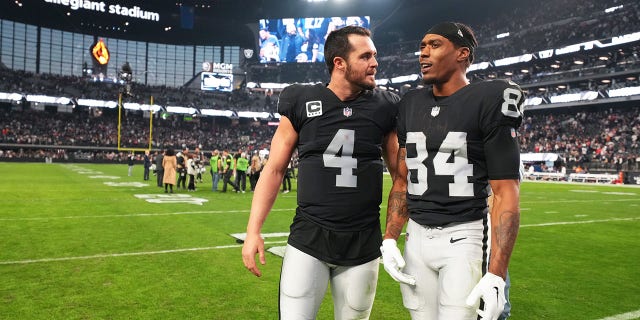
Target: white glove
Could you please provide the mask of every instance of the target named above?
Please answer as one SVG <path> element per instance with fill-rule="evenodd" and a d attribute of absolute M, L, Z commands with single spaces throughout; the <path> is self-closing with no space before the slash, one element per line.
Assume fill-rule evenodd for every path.
<path fill-rule="evenodd" d="M 486 273 L 472 290 L 466 301 L 467 306 L 472 306 L 476 304 L 481 297 L 484 302 L 484 310 L 477 309 L 478 314 L 482 320 L 497 320 L 503 311 L 506 300 L 504 291 L 505 287 L 505 281 L 500 277 L 491 273 Z"/>
<path fill-rule="evenodd" d="M 414 286 L 416 283 L 415 277 L 401 272 L 401 270 L 405 265 L 405 261 L 402 256 L 396 244 L 396 240 L 392 239 L 387 239 L 383 240 L 382 245 L 380 249 L 382 253 L 382 257 L 384 268 L 387 272 L 395 281 Z"/>

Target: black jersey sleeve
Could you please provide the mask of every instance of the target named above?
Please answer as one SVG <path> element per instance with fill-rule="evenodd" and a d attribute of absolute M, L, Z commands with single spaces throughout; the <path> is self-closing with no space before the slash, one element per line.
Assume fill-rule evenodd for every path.
<path fill-rule="evenodd" d="M 493 81 L 488 83 L 487 94 L 485 97 L 484 105 L 490 107 L 483 109 L 481 120 L 482 124 L 481 127 L 484 132 L 484 149 L 487 166 L 487 172 L 489 179 L 495 180 L 504 179 L 519 179 L 520 150 L 517 135 L 517 130 L 522 120 L 523 103 L 525 99 L 524 94 L 518 85 L 510 81 Z"/>
<path fill-rule="evenodd" d="M 298 132 L 300 131 L 300 118 L 296 111 L 297 111 L 296 105 L 300 91 L 302 88 L 298 85 L 291 85 L 283 89 L 279 96 L 277 104 L 277 109 L 278 113 L 282 116 L 286 116 L 290 120 L 293 125 L 295 130 Z"/>
<path fill-rule="evenodd" d="M 498 126 L 506 126 L 514 128 L 518 128 L 522 122 L 523 106 L 525 98 L 524 94 L 518 85 L 510 81 L 496 80 L 494 81 L 487 81 L 484 85 L 476 87 L 475 89 L 484 91 L 480 123 L 481 128 L 486 135 Z"/>

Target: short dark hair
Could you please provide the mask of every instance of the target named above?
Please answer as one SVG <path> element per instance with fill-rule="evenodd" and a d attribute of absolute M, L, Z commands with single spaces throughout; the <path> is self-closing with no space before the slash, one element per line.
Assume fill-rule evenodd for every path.
<path fill-rule="evenodd" d="M 348 35 L 354 34 L 369 37 L 371 37 L 371 33 L 368 29 L 358 26 L 345 26 L 345 27 L 332 31 L 328 36 L 325 42 L 324 51 L 325 61 L 330 75 L 334 68 L 334 64 L 333 59 L 336 57 L 340 57 L 346 59 L 349 53 L 353 49 L 349 42 Z"/>

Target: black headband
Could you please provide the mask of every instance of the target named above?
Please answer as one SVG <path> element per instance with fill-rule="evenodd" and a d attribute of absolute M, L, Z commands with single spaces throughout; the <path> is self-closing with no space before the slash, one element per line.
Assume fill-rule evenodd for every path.
<path fill-rule="evenodd" d="M 470 34 L 463 32 L 462 28 L 458 27 L 458 25 L 452 22 L 443 22 L 432 27 L 426 34 L 436 34 L 445 37 L 453 43 L 459 46 L 469 48 L 470 52 L 470 60 L 473 61 L 473 56 L 474 50 L 477 45 L 476 40 Z"/>

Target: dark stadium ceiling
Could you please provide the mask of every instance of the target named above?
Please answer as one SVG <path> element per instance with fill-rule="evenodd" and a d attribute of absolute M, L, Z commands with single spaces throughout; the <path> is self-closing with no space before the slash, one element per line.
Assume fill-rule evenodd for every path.
<path fill-rule="evenodd" d="M 147 0 L 2 0 L 0 6 L 0 18 L 79 33 L 126 39 L 180 44 L 255 46 L 258 19 L 277 18 L 370 15 L 376 41 L 418 40 L 429 26 L 441 21 L 450 20 L 464 22 L 472 25 L 513 7 L 528 0 L 501 1 L 493 0 L 478 1 L 470 0 L 331 0 L 311 2 L 307 0 Z M 189 14 L 183 15 L 181 7 L 193 7 L 193 28 L 185 28 L 183 24 L 189 21 Z M 143 12 L 157 14 L 158 21 L 141 17 L 131 17 L 126 15 L 142 15 Z M 125 13 L 120 11 L 124 6 L 132 11 Z M 72 6 L 81 7 L 74 10 Z"/>

